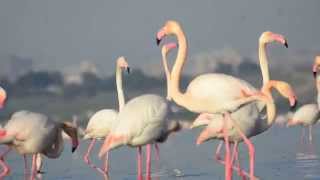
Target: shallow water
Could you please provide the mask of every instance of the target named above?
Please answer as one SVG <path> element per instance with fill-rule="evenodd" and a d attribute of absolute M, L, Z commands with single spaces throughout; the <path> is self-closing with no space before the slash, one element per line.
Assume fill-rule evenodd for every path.
<path fill-rule="evenodd" d="M 310 179 L 320 179 L 320 172 L 319 145 L 318 140 L 320 136 L 320 132 L 315 125 L 314 130 L 314 147 L 300 144 L 301 127 L 287 128 L 273 127 L 267 132 L 252 139 L 256 148 L 256 175 L 261 179 L 289 179 L 293 180 Z M 171 180 L 175 179 L 180 180 L 191 180 L 195 179 L 200 180 L 224 179 L 224 170 L 222 166 L 216 163 L 213 159 L 213 155 L 218 142 L 208 142 L 200 146 L 195 145 L 196 136 L 199 134 L 199 130 L 193 130 L 191 131 L 184 131 L 174 135 L 164 144 L 160 145 L 160 158 L 159 169 L 155 170 L 156 165 L 153 160 L 153 176 L 157 179 Z M 65 151 L 60 159 L 45 159 L 44 168 L 45 173 L 42 178 L 51 180 L 72 179 L 102 179 L 97 173 L 89 168 L 82 160 L 82 156 L 87 148 L 88 142 L 82 142 L 79 149 L 76 153 L 71 154 L 71 149 L 69 145 L 65 145 Z M 136 177 L 136 166 L 135 162 L 136 150 L 131 148 L 124 147 L 112 152 L 110 156 L 111 164 L 110 175 L 110 179 L 121 180 L 134 180 Z M 23 159 L 12 152 L 8 156 L 7 161 L 12 167 L 11 175 L 7 179 L 23 179 Z M 248 165 L 246 147 L 240 144 L 240 159 L 242 166 L 247 169 Z M 100 162 L 97 158 L 97 153 L 100 143 L 98 143 L 91 157 L 93 162 Z M 235 172 L 234 179 L 240 179 Z"/>

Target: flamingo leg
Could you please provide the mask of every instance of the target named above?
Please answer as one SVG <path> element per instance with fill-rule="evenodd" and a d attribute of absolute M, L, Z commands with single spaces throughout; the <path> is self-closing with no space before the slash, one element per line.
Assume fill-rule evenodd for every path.
<path fill-rule="evenodd" d="M 216 150 L 215 156 L 215 160 L 219 163 L 223 165 L 225 165 L 225 161 L 223 161 L 220 155 L 220 153 L 223 143 L 223 142 L 224 141 L 220 142 Z M 248 174 L 247 172 L 243 170 L 238 167 L 232 166 L 232 169 L 236 171 L 241 171 L 241 175 L 242 174 L 247 177 L 250 178 L 249 172 Z M 255 179 L 258 179 L 256 176 Z"/>
<path fill-rule="evenodd" d="M 11 148 L 7 146 L 7 148 L 2 154 L 1 152 L 0 159 L 0 164 L 3 169 L 3 171 L 0 175 L 0 179 L 2 179 L 10 173 L 10 167 L 5 163 L 4 158 L 11 150 Z"/>
<path fill-rule="evenodd" d="M 140 145 L 138 148 L 137 155 L 138 169 L 137 179 L 139 180 L 143 180 L 142 171 L 142 149 Z"/>
<path fill-rule="evenodd" d="M 104 170 L 98 167 L 92 163 L 91 164 L 91 160 L 89 158 L 91 151 L 92 151 L 96 141 L 96 139 L 92 139 L 92 141 L 90 143 L 87 151 L 83 158 L 85 163 L 90 167 L 95 170 L 99 173 L 102 174 L 103 177 L 106 178 L 107 174 Z"/>
<path fill-rule="evenodd" d="M 229 113 L 226 113 L 227 117 L 230 121 L 232 121 L 233 124 L 239 134 L 242 138 L 245 143 L 248 147 L 250 163 L 250 179 L 255 179 L 254 172 L 254 166 L 255 156 L 255 152 L 254 145 L 252 143 L 246 136 L 239 127 L 237 123 L 236 122 L 231 119 L 233 118 L 231 118 Z"/>
<path fill-rule="evenodd" d="M 303 147 L 305 136 L 305 127 L 302 127 L 302 129 L 300 141 L 300 146 Z"/>
<path fill-rule="evenodd" d="M 312 128 L 312 125 L 309 125 L 309 143 L 312 144 L 313 142 Z"/>
<path fill-rule="evenodd" d="M 229 137 L 227 131 L 227 123 L 229 123 L 228 121 L 224 121 L 223 133 L 224 137 L 225 145 L 225 179 L 227 180 L 231 180 L 232 178 L 232 167 L 231 163 L 230 150 Z M 225 113 L 224 116 L 225 118 Z"/>
<path fill-rule="evenodd" d="M 103 170 L 104 168 L 104 172 L 108 173 L 109 171 L 109 152 L 107 152 L 104 159 L 105 159 L 104 166 Z"/>
<path fill-rule="evenodd" d="M 151 146 L 153 145 L 149 144 L 148 144 L 146 148 L 147 157 L 146 158 L 146 178 L 147 180 L 151 180 Z"/>
<path fill-rule="evenodd" d="M 160 168 L 160 151 L 159 147 L 157 143 L 154 144 L 154 146 L 156 151 L 155 155 L 156 153 L 156 168 L 158 172 L 160 170 L 159 166 Z"/>
<path fill-rule="evenodd" d="M 29 170 L 28 165 L 27 157 L 24 153 L 23 157 L 24 159 L 24 171 L 25 179 L 27 179 L 28 173 L 28 168 Z"/>
<path fill-rule="evenodd" d="M 240 163 L 238 153 L 238 142 L 235 142 L 234 144 L 232 156 L 232 164 L 233 164 L 235 160 L 236 162 L 235 161 L 236 165 L 236 166 L 238 170 L 238 175 L 244 180 L 246 180 L 244 173 L 241 171 L 243 171 L 240 166 Z"/>
<path fill-rule="evenodd" d="M 34 180 L 35 179 L 36 171 L 36 154 L 33 154 L 32 157 L 32 162 L 31 175 L 30 180 Z"/>
<path fill-rule="evenodd" d="M 42 158 L 40 153 L 37 153 L 36 156 L 36 171 L 37 177 L 38 179 L 42 179 L 42 174 L 45 173 L 41 171 L 42 165 Z"/>

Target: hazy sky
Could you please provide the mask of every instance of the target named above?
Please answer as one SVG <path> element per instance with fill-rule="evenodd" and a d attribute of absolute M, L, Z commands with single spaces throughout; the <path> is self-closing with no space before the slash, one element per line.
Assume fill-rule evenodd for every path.
<path fill-rule="evenodd" d="M 231 47 L 239 51 L 244 55 L 253 53 L 257 48 L 258 37 L 262 31 L 269 30 L 283 34 L 288 38 L 290 50 L 306 50 L 317 51 L 320 47 L 320 0 L 226 0 L 220 1 L 206 0 L 112 0 L 1 0 L 0 5 L 0 54 L 13 54 L 30 57 L 34 59 L 36 67 L 55 69 L 75 64 L 83 60 L 89 60 L 99 65 L 107 71 L 111 71 L 114 67 L 114 59 L 118 56 L 123 55 L 127 57 L 131 64 L 138 66 L 145 62 L 160 60 L 160 50 L 155 44 L 155 34 L 167 19 L 179 20 L 183 26 L 189 41 L 190 55 L 227 47 Z"/>

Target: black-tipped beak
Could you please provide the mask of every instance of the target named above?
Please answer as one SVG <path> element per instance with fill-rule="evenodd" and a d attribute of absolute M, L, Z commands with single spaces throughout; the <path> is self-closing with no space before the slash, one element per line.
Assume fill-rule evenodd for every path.
<path fill-rule="evenodd" d="M 297 106 L 298 102 L 298 101 L 296 100 L 294 104 L 294 106 L 293 104 L 290 108 L 291 112 L 293 109 L 294 111 Z"/>
<path fill-rule="evenodd" d="M 126 67 L 128 68 L 126 69 L 128 74 L 130 74 L 130 67 Z"/>
<path fill-rule="evenodd" d="M 78 147 L 72 147 L 72 153 L 74 153 L 77 148 Z"/>
<path fill-rule="evenodd" d="M 37 174 L 45 174 L 46 172 L 45 171 L 37 170 Z"/>
<path fill-rule="evenodd" d="M 156 43 L 158 47 L 161 41 L 161 39 L 156 38 Z"/>
<path fill-rule="evenodd" d="M 286 39 L 284 45 L 287 49 L 288 48 L 288 44 Z"/>
<path fill-rule="evenodd" d="M 313 77 L 316 78 L 317 76 L 317 72 L 315 71 L 313 71 Z"/>

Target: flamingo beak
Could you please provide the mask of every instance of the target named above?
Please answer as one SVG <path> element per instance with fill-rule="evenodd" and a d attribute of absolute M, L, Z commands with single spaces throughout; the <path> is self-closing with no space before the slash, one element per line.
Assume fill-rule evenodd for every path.
<path fill-rule="evenodd" d="M 317 77 L 317 73 L 318 65 L 316 64 L 312 66 L 314 67 L 312 69 L 313 73 L 313 77 L 316 78 Z"/>
<path fill-rule="evenodd" d="M 165 31 L 162 29 L 157 33 L 156 38 L 156 43 L 158 47 L 162 39 L 165 35 Z"/>
<path fill-rule="evenodd" d="M 285 40 L 284 45 L 287 49 L 288 48 L 288 44 L 286 38 Z"/>
<path fill-rule="evenodd" d="M 294 98 L 289 98 L 290 106 L 290 110 L 294 110 L 296 107 L 298 103 L 299 102 L 295 99 L 297 98 L 292 97 Z"/>
<path fill-rule="evenodd" d="M 72 147 L 71 152 L 74 153 L 78 147 L 79 146 L 79 142 L 77 138 L 73 139 L 72 140 Z"/>
<path fill-rule="evenodd" d="M 130 67 L 127 67 L 126 69 L 128 74 L 130 74 Z"/>

